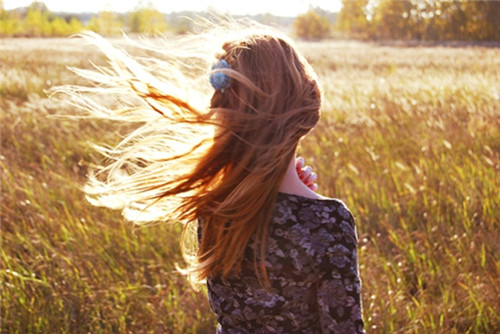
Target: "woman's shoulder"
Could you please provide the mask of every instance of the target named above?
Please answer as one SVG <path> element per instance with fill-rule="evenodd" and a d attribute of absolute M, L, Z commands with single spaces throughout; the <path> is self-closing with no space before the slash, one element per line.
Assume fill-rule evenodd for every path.
<path fill-rule="evenodd" d="M 344 221 L 354 227 L 354 217 L 344 202 L 340 199 L 321 196 L 316 198 L 301 196 L 301 195 L 279 192 L 278 195 L 275 210 L 275 214 L 279 218 L 285 219 L 297 223 L 306 221 L 310 224 L 313 223 L 317 226 L 327 223 L 337 225 Z"/>
<path fill-rule="evenodd" d="M 350 254 L 357 244 L 357 237 L 355 224 L 353 216 L 343 201 L 339 199 L 326 197 L 314 198 L 306 197 L 294 194 L 283 193 L 279 193 L 274 212 L 270 229 L 270 233 L 271 237 L 275 236 L 279 239 L 284 237 L 289 243 L 305 249 L 305 253 L 316 258 L 315 262 L 322 256 L 336 250 L 340 250 L 346 254 Z"/>
<path fill-rule="evenodd" d="M 337 198 L 326 197 L 318 194 L 316 197 L 304 196 L 302 195 L 279 192 L 278 195 L 278 201 L 283 202 L 287 202 L 298 205 L 319 207 L 323 206 L 340 208 L 342 212 L 343 211 L 347 211 L 350 215 L 350 212 L 345 203 L 341 200 Z"/>

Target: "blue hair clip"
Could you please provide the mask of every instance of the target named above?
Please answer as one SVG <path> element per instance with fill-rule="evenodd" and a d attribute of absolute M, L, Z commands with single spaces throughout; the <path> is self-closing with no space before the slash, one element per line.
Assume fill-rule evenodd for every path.
<path fill-rule="evenodd" d="M 210 82 L 214 89 L 223 91 L 224 93 L 224 90 L 230 87 L 230 78 L 226 74 L 222 72 L 216 70 L 222 69 L 226 69 L 224 68 L 230 69 L 230 67 L 227 62 L 223 59 L 220 60 L 211 66 L 213 67 L 211 67 L 212 72 L 209 78 Z"/>

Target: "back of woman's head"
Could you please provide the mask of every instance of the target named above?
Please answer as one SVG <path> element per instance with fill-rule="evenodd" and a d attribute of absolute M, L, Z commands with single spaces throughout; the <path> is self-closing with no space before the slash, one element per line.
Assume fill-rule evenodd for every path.
<path fill-rule="evenodd" d="M 67 86 L 60 89 L 71 101 L 93 116 L 139 126 L 114 148 L 105 147 L 100 150 L 108 159 L 91 174 L 85 190 L 91 203 L 122 210 L 126 217 L 135 221 L 165 220 L 186 222 L 185 233 L 190 222 L 202 218 L 205 224 L 194 268 L 202 278 L 212 274 L 230 275 L 241 265 L 244 249 L 254 235 L 256 241 L 263 241 L 270 216 L 282 180 L 300 139 L 315 126 L 319 118 L 321 99 L 314 72 L 289 39 L 277 32 L 253 23 L 240 25 L 232 22 L 207 32 L 180 39 L 157 41 L 153 44 L 138 44 L 142 55 L 154 53 L 161 57 L 135 57 L 92 33 L 84 35 L 109 58 L 110 67 L 98 67 L 95 71 L 75 70 L 78 74 L 98 84 L 94 87 L 82 86 Z M 228 84 L 215 90 L 209 88 L 209 77 L 215 72 L 227 76 Z M 227 62 L 227 67 L 209 72 L 209 62 Z M 216 47 L 213 41 L 219 41 L 229 32 L 230 36 Z M 215 46 L 215 59 L 209 56 Z"/>
<path fill-rule="evenodd" d="M 312 129 L 318 121 L 321 97 L 315 75 L 307 61 L 297 52 L 291 41 L 277 33 L 253 33 L 223 43 L 222 53 L 217 55 L 217 61 L 224 60 L 230 68 L 222 70 L 230 78 L 229 87 L 224 89 L 217 89 L 212 97 L 210 106 L 220 124 L 221 128 L 215 144 L 228 153 L 226 157 L 234 163 L 243 164 L 247 171 L 253 174 L 269 173 L 277 169 L 282 175 L 293 155 L 299 139 Z"/>
<path fill-rule="evenodd" d="M 238 39 L 223 43 L 224 52 L 216 57 L 225 60 L 232 71 L 227 71 L 231 81 L 228 89 L 216 90 L 211 101 L 211 107 L 221 114 L 219 118 L 228 123 L 222 125 L 235 130 L 235 134 L 250 145 L 263 145 L 292 144 L 314 127 L 319 119 L 319 110 L 321 102 L 320 93 L 314 73 L 307 62 L 295 49 L 292 42 L 281 36 L 263 33 L 246 35 Z"/>

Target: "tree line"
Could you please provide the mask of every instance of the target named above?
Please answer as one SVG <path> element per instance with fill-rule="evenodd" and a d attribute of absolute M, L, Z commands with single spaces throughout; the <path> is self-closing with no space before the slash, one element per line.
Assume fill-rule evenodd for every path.
<path fill-rule="evenodd" d="M 81 21 L 76 17 L 72 16 L 62 17 L 49 12 L 43 4 L 34 2 L 29 8 L 22 10 L 14 10 L 8 11 L 0 7 L 0 36 L 5 37 L 36 37 L 59 36 L 66 36 L 80 31 L 85 28 Z"/>
<path fill-rule="evenodd" d="M 75 14 L 57 14 L 50 12 L 46 6 L 41 2 L 33 2 L 28 8 L 13 10 L 0 9 L 0 36 L 5 37 L 49 37 L 68 36 L 80 32 L 85 29 L 94 31 L 103 35 L 117 35 L 123 32 L 149 35 L 163 33 L 170 29 L 177 33 L 185 32 L 187 28 L 182 20 L 178 20 L 174 22 L 175 26 L 169 26 L 165 15 L 152 7 L 148 7 L 138 8 L 132 12 L 124 14 L 120 14 L 109 11 L 102 11 L 96 15 L 91 16 L 85 23 Z"/>
<path fill-rule="evenodd" d="M 329 32 L 325 32 L 324 28 L 317 31 L 317 36 L 323 36 L 329 33 L 341 37 L 369 39 L 444 41 L 500 41 L 500 1 L 484 0 L 342 0 L 342 7 L 336 19 Z"/>
<path fill-rule="evenodd" d="M 194 30 L 194 23 L 199 16 L 208 19 L 215 19 L 214 15 L 210 13 L 184 12 L 165 14 L 154 8 L 150 3 L 136 8 L 132 11 L 127 13 L 118 13 L 104 10 L 96 14 L 78 14 L 52 13 L 43 2 L 33 1 L 29 7 L 10 10 L 3 9 L 2 0 L 0 0 L 0 37 L 65 37 L 86 30 L 90 30 L 105 36 L 119 35 L 123 33 L 147 35 L 155 35 L 165 33 L 184 34 Z M 276 17 L 270 14 L 254 15 L 253 19 L 262 23 L 278 26 L 290 26 L 294 18 Z"/>
<path fill-rule="evenodd" d="M 292 22 L 292 31 L 297 37 L 307 39 L 340 38 L 425 40 L 432 41 L 500 41 L 500 1 L 474 0 L 342 0 L 343 5 L 339 13 L 333 13 L 317 8 L 312 8 L 307 12 L 296 17 Z M 34 2 L 24 10 L 5 10 L 0 7 L 0 37 L 36 37 L 67 36 L 88 29 L 104 35 L 116 35 L 122 32 L 149 35 L 160 34 L 168 31 L 179 34 L 186 33 L 192 29 L 192 21 L 179 15 L 165 15 L 151 6 L 138 8 L 129 13 L 120 14 L 105 10 L 83 22 L 76 14 L 58 15 L 50 12 L 42 2 Z M 268 14 L 261 17 L 264 23 L 278 23 L 277 17 L 272 17 Z"/>

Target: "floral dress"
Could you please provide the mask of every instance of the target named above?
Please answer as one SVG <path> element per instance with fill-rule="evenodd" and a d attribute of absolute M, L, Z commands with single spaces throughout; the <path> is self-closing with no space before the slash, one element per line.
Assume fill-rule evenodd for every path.
<path fill-rule="evenodd" d="M 279 193 L 267 233 L 265 261 L 271 289 L 264 289 L 259 282 L 254 269 L 254 242 L 250 242 L 246 250 L 242 270 L 237 277 L 226 279 L 218 277 L 208 277 L 207 282 L 208 294 L 211 307 L 216 314 L 219 323 L 217 334 L 298 333 L 364 333 L 361 312 L 360 285 L 356 250 L 357 238 L 353 217 L 344 204 L 338 199 L 312 199 L 290 194 Z"/>

